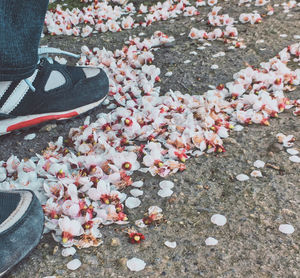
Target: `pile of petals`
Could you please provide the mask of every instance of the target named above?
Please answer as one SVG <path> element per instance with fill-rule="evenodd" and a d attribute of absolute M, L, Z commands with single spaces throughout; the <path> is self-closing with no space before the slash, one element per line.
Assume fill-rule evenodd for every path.
<path fill-rule="evenodd" d="M 118 32 L 124 29 L 131 29 L 140 26 L 146 27 L 157 21 L 165 20 L 178 17 L 178 15 L 191 16 L 198 15 L 199 13 L 195 7 L 190 4 L 188 0 L 175 0 L 173 1 L 167 0 L 163 3 L 159 2 L 152 6 L 148 6 L 141 4 L 138 11 L 132 3 L 126 4 L 128 1 L 113 1 L 117 4 L 113 6 L 107 1 L 95 1 L 91 4 L 81 10 L 77 8 L 63 10 L 61 5 L 57 5 L 55 9 L 47 11 L 45 19 L 45 24 L 49 33 L 53 35 L 70 35 L 86 37 L 90 35 L 93 32 L 105 32 L 109 31 L 114 32 Z M 132 16 L 139 14 L 144 17 L 137 22 Z"/>
<path fill-rule="evenodd" d="M 233 26 L 235 20 L 227 14 L 218 15 L 222 7 L 214 6 L 212 10 L 208 14 L 208 19 L 207 24 L 215 27 L 218 26 L 226 26 L 224 30 L 217 28 L 209 32 L 202 29 L 200 30 L 193 27 L 190 32 L 188 36 L 192 39 L 203 40 L 210 40 L 210 41 L 222 39 L 226 43 L 232 43 L 235 47 L 240 48 L 246 47 L 240 42 L 241 40 L 236 41 L 238 36 L 238 32 L 237 28 Z M 232 41 L 231 39 L 236 39 Z"/>
<path fill-rule="evenodd" d="M 46 220 L 46 229 L 52 231 L 54 238 L 65 246 L 89 247 L 101 244 L 100 228 L 104 225 L 129 223 L 124 206 L 127 196 L 124 192 L 126 188 L 134 185 L 131 176 L 136 171 L 146 172 L 163 177 L 184 170 L 186 160 L 193 156 L 214 152 L 220 153 L 225 151 L 222 139 L 228 137 L 231 129 L 238 123 L 246 124 L 255 123 L 267 125 L 269 117 L 275 117 L 285 109 L 300 104 L 296 101 L 292 102 L 283 94 L 300 83 L 300 69 L 292 70 L 286 65 L 293 57 L 300 59 L 300 44 L 294 44 L 284 49 L 275 57 L 255 68 L 250 66 L 233 75 L 234 81 L 210 90 L 201 95 L 190 95 L 171 90 L 161 96 L 158 86 L 160 69 L 151 64 L 154 58 L 153 47 L 174 41 L 158 30 L 151 38 L 142 41 L 138 38 L 130 39 L 129 44 L 113 52 L 105 50 L 82 48 L 82 56 L 78 63 L 85 64 L 100 65 L 107 73 L 110 80 L 110 90 L 107 105 L 112 111 L 99 114 L 97 121 L 90 123 L 88 118 L 80 128 L 72 128 L 65 143 L 61 137 L 54 143 L 50 143 L 48 148 L 40 155 L 27 159 L 20 160 L 14 156 L 0 163 L 0 189 L 23 188 L 31 188 L 37 193 L 43 204 Z M 146 225 L 162 218 L 161 210 L 155 206 L 148 218 L 138 223 Z M 137 201 L 137 206 L 141 203 L 137 197 Z M 138 182 L 137 187 L 143 185 Z"/>

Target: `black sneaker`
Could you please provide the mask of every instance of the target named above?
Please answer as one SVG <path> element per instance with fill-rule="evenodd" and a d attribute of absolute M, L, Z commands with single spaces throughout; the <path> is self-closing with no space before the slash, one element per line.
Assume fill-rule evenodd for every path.
<path fill-rule="evenodd" d="M 50 120 L 60 120 L 72 118 L 88 111 L 99 105 L 105 98 L 109 89 L 109 82 L 106 74 L 101 68 L 81 67 L 69 66 L 60 64 L 50 58 L 42 57 L 37 68 L 32 76 L 24 80 L 18 81 L 6 82 L 5 87 L 0 94 L 0 135 L 8 133 L 12 131 L 31 126 Z"/>
<path fill-rule="evenodd" d="M 0 191 L 0 277 L 6 273 L 26 256 L 32 249 L 38 245 L 43 231 L 44 221 L 44 217 L 42 207 L 34 193 L 28 190 L 17 190 L 15 191 Z"/>

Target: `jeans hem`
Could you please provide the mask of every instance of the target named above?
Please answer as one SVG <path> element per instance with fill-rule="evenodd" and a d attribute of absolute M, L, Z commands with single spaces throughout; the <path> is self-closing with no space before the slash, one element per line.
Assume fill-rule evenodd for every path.
<path fill-rule="evenodd" d="M 0 81 L 12 81 L 21 80 L 30 77 L 34 72 L 37 67 L 37 63 L 33 65 L 28 67 L 20 68 L 0 68 Z"/>

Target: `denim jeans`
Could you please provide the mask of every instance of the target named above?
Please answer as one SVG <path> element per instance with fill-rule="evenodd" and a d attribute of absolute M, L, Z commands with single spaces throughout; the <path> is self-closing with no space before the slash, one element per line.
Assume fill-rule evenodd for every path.
<path fill-rule="evenodd" d="M 38 58 L 38 47 L 43 26 L 44 19 L 48 4 L 48 0 L 0 0 L 0 81 L 11 81 L 18 80 L 30 77 L 33 73 L 37 66 Z"/>

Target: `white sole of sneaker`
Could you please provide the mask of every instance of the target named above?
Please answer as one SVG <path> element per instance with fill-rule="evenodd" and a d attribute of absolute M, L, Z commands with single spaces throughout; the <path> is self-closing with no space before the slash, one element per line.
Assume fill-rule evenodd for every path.
<path fill-rule="evenodd" d="M 5 271 L 1 273 L 0 272 L 0 277 L 1 277 L 6 273 L 7 273 L 8 270 Z"/>
<path fill-rule="evenodd" d="M 6 273 L 9 271 L 7 270 L 5 271 L 1 273 L 0 272 L 0 277 L 1 277 Z"/>
<path fill-rule="evenodd" d="M 36 125 L 47 121 L 56 120 L 64 120 L 72 118 L 84 113 L 96 107 L 102 103 L 107 96 L 98 101 L 72 110 L 61 112 L 50 113 L 40 114 L 25 116 L 20 116 L 15 118 L 7 119 L 0 121 L 0 136 L 4 135 L 16 130 Z"/>

